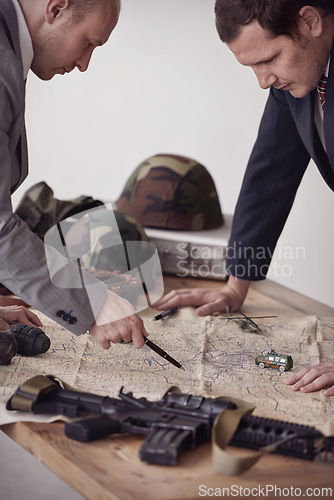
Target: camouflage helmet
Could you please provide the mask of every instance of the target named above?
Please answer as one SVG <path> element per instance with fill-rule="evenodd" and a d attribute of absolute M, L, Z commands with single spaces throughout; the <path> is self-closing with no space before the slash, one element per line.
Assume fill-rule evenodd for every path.
<path fill-rule="evenodd" d="M 127 181 L 122 193 L 116 203 L 118 210 L 134 217 L 144 226 L 172 229 L 191 230 L 213 229 L 223 225 L 223 217 L 220 206 L 218 196 L 213 179 L 205 167 L 196 161 L 187 157 L 168 154 L 159 154 L 149 158 L 139 165 Z"/>

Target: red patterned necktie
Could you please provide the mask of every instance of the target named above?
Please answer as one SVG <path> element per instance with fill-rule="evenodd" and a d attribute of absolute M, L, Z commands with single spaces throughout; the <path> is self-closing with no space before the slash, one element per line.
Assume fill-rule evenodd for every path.
<path fill-rule="evenodd" d="M 328 78 L 324 75 L 323 75 L 319 82 L 317 86 L 317 90 L 319 95 L 322 109 L 324 111 L 326 88 Z"/>

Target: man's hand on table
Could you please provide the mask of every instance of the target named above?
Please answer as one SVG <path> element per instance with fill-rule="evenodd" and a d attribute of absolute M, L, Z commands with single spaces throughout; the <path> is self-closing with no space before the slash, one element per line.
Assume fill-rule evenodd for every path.
<path fill-rule="evenodd" d="M 0 295 L 0 307 L 3 307 L 15 305 L 20 305 L 26 307 L 31 307 L 27 303 L 15 296 L 4 295 Z"/>
<path fill-rule="evenodd" d="M 290 386 L 292 390 L 307 393 L 316 391 L 325 388 L 325 389 L 322 393 L 326 396 L 334 396 L 334 362 L 325 362 L 309 367 L 304 368 L 284 381 L 285 384 Z"/>
<path fill-rule="evenodd" d="M 125 342 L 132 342 L 136 348 L 141 348 L 144 344 L 144 338 L 148 336 L 148 333 L 145 329 L 143 321 L 134 312 L 133 306 L 126 300 L 120 297 L 114 293 L 108 290 L 106 300 L 96 320 L 90 328 L 90 335 L 100 344 L 102 348 L 106 350 L 110 348 L 110 342 L 115 343 L 119 343 L 121 339 Z"/>
<path fill-rule="evenodd" d="M 231 276 L 225 286 L 219 289 L 209 288 L 199 288 L 174 290 L 157 301 L 154 305 L 155 309 L 162 310 L 169 309 L 174 307 L 191 306 L 197 307 L 196 312 L 197 316 L 204 316 L 215 313 L 222 312 L 226 312 L 226 307 L 231 307 L 231 311 L 238 311 L 241 307 L 245 299 L 250 283 L 249 281 L 243 280 Z"/>
<path fill-rule="evenodd" d="M 0 330 L 8 330 L 11 325 L 18 324 L 24 324 L 33 327 L 40 327 L 43 325 L 39 319 L 35 314 L 25 307 L 21 305 L 10 305 L 12 306 L 0 307 Z"/>

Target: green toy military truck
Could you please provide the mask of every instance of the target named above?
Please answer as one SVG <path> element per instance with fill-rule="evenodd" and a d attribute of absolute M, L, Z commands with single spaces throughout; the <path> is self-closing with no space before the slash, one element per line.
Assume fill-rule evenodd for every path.
<path fill-rule="evenodd" d="M 255 364 L 259 366 L 259 368 L 264 368 L 266 367 L 279 369 L 280 372 L 289 371 L 293 366 L 293 361 L 291 355 L 284 355 L 276 353 L 275 349 L 270 349 L 267 354 L 261 356 L 255 357 Z"/>

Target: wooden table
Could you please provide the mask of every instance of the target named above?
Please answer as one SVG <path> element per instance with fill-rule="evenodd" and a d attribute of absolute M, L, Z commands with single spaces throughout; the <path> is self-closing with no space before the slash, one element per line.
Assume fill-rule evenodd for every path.
<path fill-rule="evenodd" d="M 20 423 L 2 426 L 1 430 L 34 455 L 85 497 L 92 500 L 136 500 L 192 499 L 204 496 L 217 496 L 224 491 L 225 495 L 235 498 L 260 497 L 269 498 L 302 496 L 322 498 L 327 494 L 321 488 L 330 488 L 328 496 L 334 495 L 333 463 L 312 462 L 279 456 L 271 455 L 261 459 L 253 468 L 241 476 L 235 477 L 222 476 L 213 472 L 211 464 L 210 445 L 206 444 L 186 453 L 181 457 L 178 465 L 174 467 L 148 465 L 140 461 L 137 454 L 144 438 L 133 436 L 111 437 L 103 440 L 84 444 L 69 439 L 64 436 L 64 424 L 59 422 L 50 424 L 28 423 Z M 270 282 L 253 283 L 243 309 L 247 314 L 278 314 L 288 318 L 294 318 L 314 313 L 320 317 L 334 317 L 334 309 L 330 308 Z M 166 290 L 182 287 L 201 286 L 220 287 L 222 283 L 195 279 L 181 280 L 175 277 L 166 277 Z M 316 488 L 313 496 L 307 488 Z"/>

